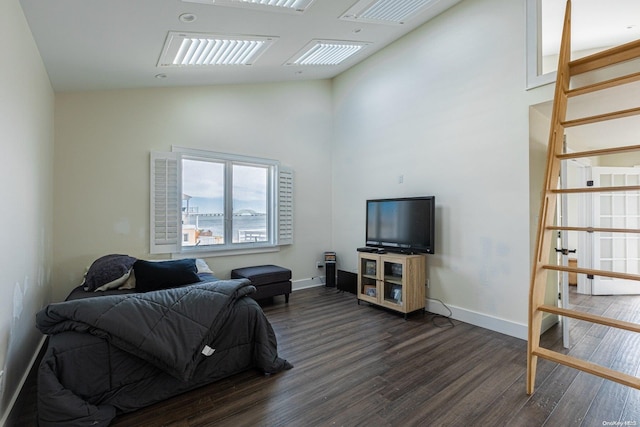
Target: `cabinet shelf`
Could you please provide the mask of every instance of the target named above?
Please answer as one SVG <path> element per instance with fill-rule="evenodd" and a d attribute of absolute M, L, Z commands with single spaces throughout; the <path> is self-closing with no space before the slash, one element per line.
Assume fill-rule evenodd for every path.
<path fill-rule="evenodd" d="M 385 282 L 392 283 L 400 285 L 402 285 L 403 281 L 402 276 L 385 276 L 384 279 Z"/>
<path fill-rule="evenodd" d="M 364 301 L 400 312 L 405 314 L 418 310 L 425 310 L 426 257 L 422 255 L 390 254 L 373 254 L 360 252 L 358 258 L 358 290 L 357 294 L 358 302 Z"/>

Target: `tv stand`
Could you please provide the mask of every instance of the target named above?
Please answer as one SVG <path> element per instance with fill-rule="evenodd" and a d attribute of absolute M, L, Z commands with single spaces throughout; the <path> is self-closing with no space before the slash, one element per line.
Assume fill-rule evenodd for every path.
<path fill-rule="evenodd" d="M 396 254 L 400 254 L 413 255 L 418 254 L 420 253 L 407 249 L 403 249 L 397 248 L 399 249 L 388 249 L 384 252 L 387 252 Z"/>
<path fill-rule="evenodd" d="M 378 249 L 373 247 L 360 247 L 356 249 L 358 250 L 356 251 L 361 252 L 373 253 L 378 251 Z"/>
<path fill-rule="evenodd" d="M 358 304 L 363 301 L 404 313 L 406 319 L 408 313 L 425 309 L 426 256 L 421 254 L 376 253 L 358 252 L 358 285 L 357 294 Z"/>

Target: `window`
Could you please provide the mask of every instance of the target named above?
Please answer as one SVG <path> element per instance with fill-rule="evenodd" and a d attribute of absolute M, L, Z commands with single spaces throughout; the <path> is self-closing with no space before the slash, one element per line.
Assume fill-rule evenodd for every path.
<path fill-rule="evenodd" d="M 293 237 L 292 227 L 293 175 L 291 170 L 280 165 L 277 161 L 175 147 L 171 153 L 151 153 L 151 253 L 204 252 L 239 250 L 259 250 L 292 243 Z"/>
<path fill-rule="evenodd" d="M 640 34 L 640 27 L 629 21 L 629 17 L 639 16 L 640 4 L 634 1 L 618 2 L 606 2 L 574 1 L 572 8 L 571 37 L 571 59 L 574 60 L 614 46 L 620 45 L 637 39 Z M 526 0 L 527 54 L 527 88 L 529 89 L 555 82 L 559 48 L 563 26 L 566 2 L 554 0 Z M 599 28 L 594 31 L 594 24 Z"/>

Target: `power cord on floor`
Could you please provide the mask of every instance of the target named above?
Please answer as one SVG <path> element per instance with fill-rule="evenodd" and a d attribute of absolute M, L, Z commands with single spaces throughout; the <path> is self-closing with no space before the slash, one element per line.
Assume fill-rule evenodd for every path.
<path fill-rule="evenodd" d="M 452 313 L 451 309 L 442 301 L 436 298 L 426 297 L 426 299 L 432 301 L 436 301 L 442 305 L 448 312 L 448 315 L 434 314 L 431 320 L 433 325 L 437 327 L 442 328 L 449 326 L 454 327 L 455 325 L 451 319 Z M 445 322 L 441 323 L 438 323 L 437 319 L 445 319 Z"/>

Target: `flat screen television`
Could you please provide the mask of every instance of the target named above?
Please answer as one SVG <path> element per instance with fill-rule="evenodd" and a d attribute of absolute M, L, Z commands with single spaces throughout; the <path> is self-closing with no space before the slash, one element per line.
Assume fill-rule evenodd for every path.
<path fill-rule="evenodd" d="M 435 250 L 435 196 L 427 196 L 423 197 L 378 199 L 366 200 L 366 246 L 395 252 L 408 253 L 424 253 L 433 254 Z"/>

